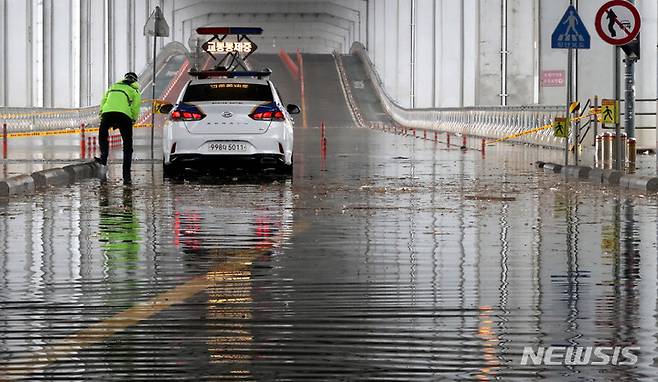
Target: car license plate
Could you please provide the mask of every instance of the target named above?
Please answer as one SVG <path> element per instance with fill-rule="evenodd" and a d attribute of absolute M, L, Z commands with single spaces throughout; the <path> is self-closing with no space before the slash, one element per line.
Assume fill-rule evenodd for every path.
<path fill-rule="evenodd" d="M 208 150 L 211 152 L 216 152 L 220 153 L 224 152 L 237 153 L 243 153 L 248 151 L 247 145 L 243 143 L 225 142 L 213 142 L 208 144 Z"/>

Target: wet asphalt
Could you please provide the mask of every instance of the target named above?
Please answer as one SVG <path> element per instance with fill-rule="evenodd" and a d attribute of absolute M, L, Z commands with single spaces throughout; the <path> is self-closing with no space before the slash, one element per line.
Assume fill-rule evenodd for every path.
<path fill-rule="evenodd" d="M 477 151 L 371 130 L 352 128 L 329 128 L 326 158 L 321 154 L 319 129 L 296 129 L 294 174 L 291 178 L 268 174 L 194 174 L 182 179 L 163 179 L 159 163 L 138 160 L 134 167 L 133 186 L 122 186 L 120 164 L 111 165 L 108 185 L 92 180 L 0 205 L 0 380 L 226 380 L 255 381 L 366 380 L 433 381 L 470 380 L 651 381 L 656 379 L 657 224 L 658 198 L 653 195 L 566 181 L 558 175 L 539 173 L 531 164 L 538 159 L 560 161 L 561 152 L 511 145 L 495 146 L 484 155 Z M 520 366 L 524 346 L 640 346 L 637 366 Z"/>

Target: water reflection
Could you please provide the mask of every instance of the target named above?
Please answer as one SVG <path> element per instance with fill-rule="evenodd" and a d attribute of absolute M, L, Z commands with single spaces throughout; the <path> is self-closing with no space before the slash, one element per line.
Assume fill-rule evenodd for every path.
<path fill-rule="evenodd" d="M 111 273 L 122 270 L 129 272 L 137 267 L 141 241 L 140 230 L 140 222 L 133 208 L 133 193 L 131 187 L 123 187 L 120 204 L 113 204 L 110 185 L 102 184 L 99 190 L 99 237 L 100 247 L 105 258 L 105 264 L 106 272 Z"/>
<path fill-rule="evenodd" d="M 656 347 L 656 199 L 567 183 L 560 178 L 527 170 L 533 153 L 487 153 L 487 161 L 458 150 L 438 150 L 435 144 L 360 130 L 333 135 L 324 172 L 320 154 L 313 156 L 311 142 L 297 161 L 295 179 L 245 179 L 162 181 L 159 173 L 142 169 L 133 188 L 100 188 L 95 182 L 0 207 L 0 363 L 34 353 L 99 320 L 106 319 L 140 303 L 166 306 L 91 347 L 80 347 L 35 376 L 76 380 L 82 372 L 130 376 L 134 379 L 174 379 L 178 377 L 259 380 L 359 379 L 410 380 L 654 380 Z M 638 366 L 520 366 L 524 346 L 613 346 L 638 345 L 642 349 Z M 173 291 L 186 297 L 174 303 L 156 299 Z M 311 128 L 306 140 L 318 144 Z"/>

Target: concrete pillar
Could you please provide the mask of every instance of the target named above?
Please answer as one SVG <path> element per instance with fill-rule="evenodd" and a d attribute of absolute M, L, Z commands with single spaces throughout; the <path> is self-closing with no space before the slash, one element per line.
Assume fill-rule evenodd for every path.
<path fill-rule="evenodd" d="M 399 103 L 401 99 L 401 95 L 396 87 L 398 75 L 398 57 L 402 48 L 399 44 L 398 35 L 398 0 L 388 0 L 384 2 L 384 28 L 385 48 L 383 52 L 384 56 L 384 65 L 383 78 L 384 84 L 389 94 Z"/>
<path fill-rule="evenodd" d="M 440 27 L 439 31 L 442 40 L 441 63 L 441 71 L 437 73 L 441 78 L 440 82 L 442 87 L 442 91 L 439 103 L 441 107 L 457 107 L 461 106 L 462 100 L 462 87 L 464 71 L 462 60 L 463 47 L 462 42 L 463 39 L 462 30 L 463 17 L 462 12 L 462 0 L 458 1 L 442 1 L 441 18 L 437 20 Z"/>
<path fill-rule="evenodd" d="M 73 2 L 46 0 L 44 3 L 45 7 L 44 18 L 44 103 L 44 107 L 70 107 L 74 104 L 73 95 L 73 66 L 79 66 L 79 62 L 74 62 L 72 53 L 74 44 L 73 33 Z"/>
<path fill-rule="evenodd" d="M 501 74 L 500 55 L 501 47 L 500 34 L 501 22 L 500 18 L 501 10 L 501 0 L 484 1 L 480 0 L 479 14 L 481 15 L 479 20 L 480 36 L 478 77 L 479 77 L 477 97 L 477 105 L 500 105 L 500 86 Z"/>
<path fill-rule="evenodd" d="M 534 91 L 534 35 L 532 32 L 534 29 L 534 9 L 532 1 L 524 0 L 508 0 L 509 11 L 508 16 L 509 33 L 508 34 L 508 74 L 507 78 L 508 84 L 508 105 L 520 105 L 532 103 Z"/>
<path fill-rule="evenodd" d="M 373 40 L 373 50 L 370 56 L 376 67 L 382 79 L 386 71 L 386 67 L 385 52 L 387 48 L 387 43 L 385 33 L 385 2 L 379 1 L 373 1 L 372 4 L 374 17 L 372 19 L 374 33 Z"/>
<path fill-rule="evenodd" d="M 411 76 L 411 7 L 411 0 L 397 0 L 396 25 L 397 53 L 395 71 L 397 95 L 400 105 L 407 107 L 411 107 L 411 88 L 410 84 Z"/>
<path fill-rule="evenodd" d="M 416 107 L 421 108 L 426 108 L 433 107 L 433 95 L 435 84 L 435 72 L 434 68 L 435 60 L 435 38 L 434 29 L 435 25 L 434 10 L 437 2 L 430 0 L 416 0 L 416 68 L 415 83 Z"/>
<path fill-rule="evenodd" d="M 32 22 L 31 14 L 32 2 L 23 0 L 5 0 L 5 8 L 7 12 L 7 16 L 4 21 L 4 28 L 7 32 L 7 36 L 12 30 L 11 38 L 7 37 L 5 41 L 5 47 L 4 52 L 14 52 L 14 54 L 3 54 L 6 65 L 5 76 L 6 81 L 2 85 L 5 89 L 5 93 L 7 96 L 8 105 L 18 107 L 27 107 L 32 105 L 32 54 L 31 36 L 27 31 L 31 30 Z M 24 31 L 17 33 L 14 31 Z"/>
<path fill-rule="evenodd" d="M 479 46 L 479 6 L 479 0 L 463 0 L 463 26 L 462 30 L 464 35 L 463 40 L 463 65 L 462 90 L 463 106 L 472 106 L 476 105 L 476 100 L 479 77 L 478 76 L 478 67 L 480 59 Z"/>
<path fill-rule="evenodd" d="M 7 0 L 0 0 L 0 52 L 7 52 L 7 44 L 8 34 L 7 23 L 8 25 L 7 16 Z M 8 54 L 3 54 L 0 58 L 0 82 L 3 84 L 7 84 Z M 8 106 L 7 91 L 7 85 L 0 85 L 0 106 Z"/>
<path fill-rule="evenodd" d="M 443 65 L 442 59 L 443 55 L 443 38 L 441 22 L 443 11 L 443 1 L 435 2 L 433 15 L 434 19 L 433 24 L 434 37 L 433 38 L 434 42 L 433 63 L 433 95 L 432 99 L 433 107 L 437 107 L 441 106 L 441 96 L 443 92 L 441 71 L 442 72 Z"/>

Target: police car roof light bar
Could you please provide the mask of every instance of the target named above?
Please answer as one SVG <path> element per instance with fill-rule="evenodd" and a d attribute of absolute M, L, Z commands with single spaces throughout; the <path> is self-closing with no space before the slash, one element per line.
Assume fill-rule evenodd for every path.
<path fill-rule="evenodd" d="M 200 27 L 196 30 L 199 35 L 260 35 L 263 33 L 263 29 L 258 27 Z"/>
<path fill-rule="evenodd" d="M 200 79 L 212 77 L 223 77 L 227 78 L 244 77 L 255 77 L 261 79 L 265 77 L 269 77 L 272 73 L 271 70 L 255 71 L 223 71 L 213 70 L 197 71 L 193 70 L 189 72 L 189 75 L 196 77 Z"/>

